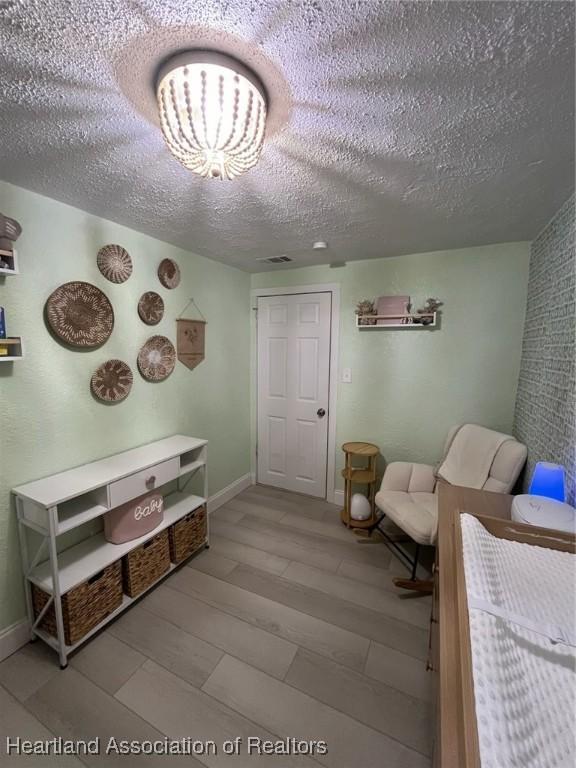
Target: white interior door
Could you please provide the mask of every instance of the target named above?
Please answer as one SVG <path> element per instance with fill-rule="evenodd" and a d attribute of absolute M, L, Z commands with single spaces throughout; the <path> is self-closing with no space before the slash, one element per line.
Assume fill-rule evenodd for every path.
<path fill-rule="evenodd" d="M 331 318 L 331 293 L 284 295 L 258 298 L 258 445 L 257 480 L 261 483 L 325 498 L 326 490 Z"/>

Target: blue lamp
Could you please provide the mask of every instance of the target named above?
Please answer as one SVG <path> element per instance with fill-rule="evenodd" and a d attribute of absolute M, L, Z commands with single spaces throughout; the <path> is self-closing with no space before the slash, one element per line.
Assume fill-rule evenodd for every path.
<path fill-rule="evenodd" d="M 545 462 L 538 462 L 535 467 L 532 477 L 529 489 L 529 494 L 539 496 L 550 498 L 561 502 L 565 502 L 565 490 L 564 467 L 556 464 Z"/>

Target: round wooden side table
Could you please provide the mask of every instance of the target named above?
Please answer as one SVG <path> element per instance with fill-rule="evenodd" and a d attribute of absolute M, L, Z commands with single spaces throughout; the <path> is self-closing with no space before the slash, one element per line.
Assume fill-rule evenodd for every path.
<path fill-rule="evenodd" d="M 348 442 L 341 445 L 345 455 L 345 466 L 341 473 L 345 480 L 344 501 L 344 507 L 341 513 L 342 522 L 349 528 L 365 529 L 373 525 L 376 520 L 375 500 L 376 486 L 376 458 L 380 452 L 378 446 L 365 442 Z M 362 484 L 367 486 L 367 495 L 371 508 L 371 516 L 365 520 L 352 520 L 351 515 L 351 508 L 352 488 L 353 484 Z M 353 457 L 362 457 L 367 459 L 367 464 L 359 467 L 353 465 Z"/>

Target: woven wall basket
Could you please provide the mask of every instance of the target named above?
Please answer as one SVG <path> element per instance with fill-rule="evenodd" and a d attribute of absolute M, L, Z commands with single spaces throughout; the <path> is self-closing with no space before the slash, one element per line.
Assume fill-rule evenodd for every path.
<path fill-rule="evenodd" d="M 100 346 L 105 343 L 111 334 L 114 327 L 114 314 L 112 306 L 105 294 L 97 286 L 84 282 L 77 281 L 64 284 L 55 290 L 47 300 L 45 309 L 47 322 L 55 335 L 70 346 L 84 348 L 92 348 Z"/>
<path fill-rule="evenodd" d="M 97 266 L 104 277 L 111 282 L 117 284 L 122 283 L 129 279 L 132 273 L 133 267 L 131 258 L 128 252 L 121 246 L 114 244 L 109 244 L 100 249 L 97 255 Z"/>
<path fill-rule="evenodd" d="M 138 368 L 143 378 L 149 381 L 158 382 L 164 380 L 173 372 L 176 362 L 176 352 L 174 347 L 170 340 L 164 336 L 157 335 L 150 337 L 140 350 L 137 359 Z"/>
<path fill-rule="evenodd" d="M 142 321 L 148 325 L 156 325 L 161 321 L 164 314 L 164 302 L 161 296 L 157 293 L 153 291 L 148 291 L 141 296 L 138 305 L 138 312 Z"/>
<path fill-rule="evenodd" d="M 133 382 L 133 374 L 128 364 L 121 360 L 113 359 L 107 361 L 98 367 L 91 378 L 91 390 L 94 396 L 99 400 L 103 402 L 112 403 L 120 402 L 128 396 L 131 390 Z"/>
<path fill-rule="evenodd" d="M 180 268 L 176 262 L 171 259 L 165 258 L 160 264 L 158 270 L 158 276 L 161 283 L 166 289 L 174 289 L 179 285 L 181 278 Z"/>

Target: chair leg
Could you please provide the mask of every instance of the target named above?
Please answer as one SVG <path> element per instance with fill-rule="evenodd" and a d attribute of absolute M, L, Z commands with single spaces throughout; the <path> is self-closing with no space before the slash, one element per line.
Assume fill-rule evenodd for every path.
<path fill-rule="evenodd" d="M 417 569 L 420 550 L 420 546 L 417 542 L 416 545 L 414 557 L 414 560 L 412 566 L 411 580 L 414 581 L 416 578 Z"/>
<path fill-rule="evenodd" d="M 433 580 L 424 580 L 416 578 L 420 550 L 420 546 L 417 542 L 416 546 L 410 579 L 394 578 L 393 581 L 394 585 L 400 588 L 411 590 L 426 594 L 432 593 L 433 589 Z"/>
<path fill-rule="evenodd" d="M 418 592 L 422 594 L 432 594 L 434 587 L 433 580 L 413 579 L 415 580 L 408 579 L 394 578 L 393 581 L 394 585 L 399 588 Z"/>
<path fill-rule="evenodd" d="M 376 528 L 383 537 L 384 542 L 389 549 L 394 551 L 398 558 L 402 560 L 411 570 L 411 574 L 409 579 L 394 578 L 393 583 L 398 587 L 428 594 L 433 591 L 433 580 L 420 580 L 416 578 L 418 564 L 420 551 L 420 546 L 417 542 L 414 558 L 411 558 L 404 549 L 397 544 L 388 534 L 381 525 L 386 515 L 382 514 L 373 525 L 366 529 L 369 537 Z M 366 542 L 367 538 L 361 541 Z"/>

